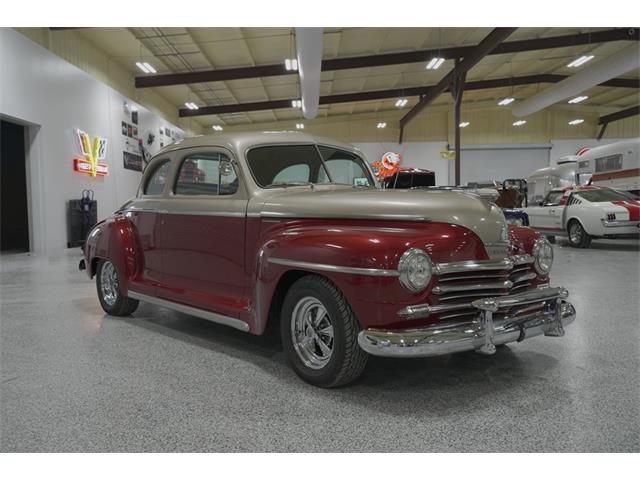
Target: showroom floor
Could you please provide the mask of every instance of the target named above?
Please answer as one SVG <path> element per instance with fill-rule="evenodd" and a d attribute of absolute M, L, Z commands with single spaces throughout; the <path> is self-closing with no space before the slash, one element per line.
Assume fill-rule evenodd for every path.
<path fill-rule="evenodd" d="M 11 255 L 1 257 L 1 404 L 0 451 L 640 451 L 639 246 L 638 242 L 596 242 L 586 251 L 557 245 L 554 284 L 567 285 L 578 313 L 577 321 L 568 328 L 565 338 L 537 338 L 500 350 L 493 358 L 470 353 L 430 359 L 410 360 L 371 359 L 364 375 L 357 384 L 337 390 L 321 390 L 301 382 L 286 365 L 277 336 L 255 337 L 201 320 L 145 304 L 130 318 L 107 317 L 100 308 L 93 284 L 77 268 L 79 249 L 52 256 Z"/>

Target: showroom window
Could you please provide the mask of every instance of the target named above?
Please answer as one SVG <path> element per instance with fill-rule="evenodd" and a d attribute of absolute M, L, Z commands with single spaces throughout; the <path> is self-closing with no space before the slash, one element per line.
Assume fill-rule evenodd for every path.
<path fill-rule="evenodd" d="M 168 159 L 161 162 L 155 169 L 153 173 L 148 180 L 144 190 L 144 195 L 161 195 L 164 189 L 169 171 L 170 162 Z"/>
<path fill-rule="evenodd" d="M 226 155 L 218 153 L 208 153 L 192 155 L 186 158 L 181 165 L 175 188 L 175 193 L 181 195 L 231 195 L 237 192 L 238 188 L 238 178 L 231 162 Z"/>

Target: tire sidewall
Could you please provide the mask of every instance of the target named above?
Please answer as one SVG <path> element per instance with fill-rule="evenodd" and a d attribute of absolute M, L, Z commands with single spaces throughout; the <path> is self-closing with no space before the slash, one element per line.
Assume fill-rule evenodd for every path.
<path fill-rule="evenodd" d="M 590 242 L 590 237 L 584 228 L 580 221 L 574 219 L 569 222 L 567 230 L 568 239 L 571 246 L 578 248 L 585 248 Z M 571 231 L 574 224 L 581 230 L 581 234 L 580 241 L 576 243 L 572 240 L 571 235 Z"/>
<path fill-rule="evenodd" d="M 318 277 L 308 276 L 297 281 L 288 292 L 283 303 L 281 321 L 281 333 L 283 348 L 290 363 L 297 374 L 310 383 L 318 385 L 329 385 L 341 370 L 346 354 L 346 343 L 345 322 L 350 320 L 344 318 L 339 309 L 335 295 L 323 282 L 318 281 Z M 321 369 L 315 370 L 305 365 L 300 358 L 294 347 L 291 332 L 292 313 L 298 301 L 307 296 L 316 298 L 324 305 L 330 317 L 334 333 L 334 343 L 331 358 L 326 366 Z"/>
<path fill-rule="evenodd" d="M 98 297 L 101 305 L 104 311 L 111 315 L 117 315 L 120 310 L 122 309 L 125 299 L 120 290 L 120 281 L 121 277 L 116 266 L 109 260 L 101 259 L 98 263 L 96 271 L 96 285 Z M 107 262 L 112 263 L 116 272 L 118 279 L 118 289 L 116 302 L 111 306 L 106 303 L 103 298 L 101 286 L 101 275 L 103 267 Z"/>

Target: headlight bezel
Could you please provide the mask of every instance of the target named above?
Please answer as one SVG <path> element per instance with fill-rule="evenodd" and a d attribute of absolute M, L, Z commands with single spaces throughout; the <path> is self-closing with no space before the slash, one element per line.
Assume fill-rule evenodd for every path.
<path fill-rule="evenodd" d="M 545 276 L 549 275 L 553 265 L 554 258 L 554 254 L 553 247 L 549 241 L 545 237 L 541 237 L 536 240 L 533 247 L 532 254 L 534 258 L 534 267 L 536 271 L 539 275 Z M 546 249 L 550 255 L 549 266 L 545 267 L 541 262 L 541 255 L 544 250 L 542 249 Z"/>
<path fill-rule="evenodd" d="M 434 267 L 430 257 L 424 250 L 417 248 L 410 248 L 401 255 L 398 264 L 398 268 L 399 280 L 402 286 L 407 290 L 413 293 L 418 293 L 425 290 L 427 288 L 433 277 Z M 426 281 L 419 283 L 412 276 L 414 265 L 413 261 L 417 259 L 423 259 L 423 265 L 427 271 Z"/>

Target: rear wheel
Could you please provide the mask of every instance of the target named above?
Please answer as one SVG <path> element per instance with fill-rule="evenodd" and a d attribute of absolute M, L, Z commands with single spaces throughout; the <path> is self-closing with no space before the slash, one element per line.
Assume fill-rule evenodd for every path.
<path fill-rule="evenodd" d="M 358 345 L 357 338 L 360 328 L 353 312 L 339 289 L 326 278 L 316 275 L 310 275 L 302 278 L 293 284 L 285 297 L 281 315 L 281 334 L 284 351 L 295 372 L 304 380 L 314 385 L 327 388 L 348 384 L 360 376 L 365 367 L 368 356 Z"/>
<path fill-rule="evenodd" d="M 98 296 L 103 310 L 110 315 L 119 316 L 124 316 L 129 315 L 137 309 L 139 302 L 137 300 L 126 297 L 121 293 L 118 273 L 114 264 L 108 260 L 101 259 L 98 263 L 96 274 L 96 284 Z"/>
<path fill-rule="evenodd" d="M 568 236 L 570 245 L 574 247 L 581 248 L 585 248 L 589 246 L 591 242 L 592 238 L 585 230 L 581 223 L 577 220 L 574 219 L 569 222 L 568 229 Z"/>

